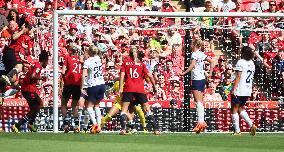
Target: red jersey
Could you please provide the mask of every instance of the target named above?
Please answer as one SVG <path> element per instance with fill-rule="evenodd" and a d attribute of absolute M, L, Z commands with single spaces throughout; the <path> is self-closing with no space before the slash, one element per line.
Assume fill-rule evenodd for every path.
<path fill-rule="evenodd" d="M 64 65 L 66 66 L 67 70 L 65 75 L 63 79 L 65 85 L 74 85 L 79 86 L 81 85 L 82 73 L 82 64 L 78 56 L 65 56 Z"/>
<path fill-rule="evenodd" d="M 35 62 L 33 65 L 31 65 L 23 80 L 23 81 L 22 85 L 21 90 L 24 91 L 35 93 L 38 93 L 39 95 L 39 90 L 36 86 L 36 85 L 38 81 L 38 80 L 31 79 L 31 75 L 35 73 L 36 76 L 39 77 L 41 73 L 42 68 L 39 62 Z"/>
<path fill-rule="evenodd" d="M 132 92 L 141 93 L 145 93 L 144 87 L 144 83 L 145 77 L 149 72 L 144 63 L 142 62 L 141 61 L 135 64 L 133 60 L 130 58 L 126 58 L 123 63 L 122 65 L 121 72 L 125 72 L 125 81 L 124 88 L 123 92 Z"/>

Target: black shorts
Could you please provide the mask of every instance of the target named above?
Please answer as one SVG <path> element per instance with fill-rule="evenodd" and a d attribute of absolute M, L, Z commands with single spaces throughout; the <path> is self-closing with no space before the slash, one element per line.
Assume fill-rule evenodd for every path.
<path fill-rule="evenodd" d="M 81 95 L 81 91 L 80 86 L 72 85 L 65 85 L 63 89 L 62 96 L 64 99 L 70 99 L 70 98 L 72 94 L 72 99 L 75 100 L 79 100 Z"/>
<path fill-rule="evenodd" d="M 41 104 L 41 99 L 37 93 L 28 92 L 24 91 L 21 92 L 23 96 L 27 101 L 28 105 L 29 105 L 30 109 L 39 108 Z"/>
<path fill-rule="evenodd" d="M 244 106 L 248 100 L 249 98 L 249 96 L 236 96 L 232 95 L 231 102 L 235 104 L 239 104 L 240 106 Z"/>
<path fill-rule="evenodd" d="M 131 103 L 135 105 L 142 104 L 148 102 L 147 96 L 143 93 L 129 92 L 123 92 L 122 95 L 122 102 L 133 102 Z"/>

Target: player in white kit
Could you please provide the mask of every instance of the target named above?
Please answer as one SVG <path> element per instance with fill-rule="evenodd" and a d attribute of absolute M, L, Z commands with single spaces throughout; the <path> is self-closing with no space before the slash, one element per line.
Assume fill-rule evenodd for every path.
<path fill-rule="evenodd" d="M 206 122 L 204 120 L 204 112 L 203 97 L 203 93 L 205 89 L 206 81 L 206 79 L 204 67 L 204 62 L 207 61 L 210 63 L 210 71 L 207 77 L 211 77 L 214 65 L 212 59 L 206 55 L 200 49 L 203 44 L 204 43 L 200 40 L 195 40 L 192 42 L 192 46 L 193 52 L 191 56 L 191 63 L 187 70 L 179 74 L 180 75 L 182 76 L 189 72 L 191 72 L 191 81 L 192 79 L 191 87 L 195 102 L 196 102 L 196 106 L 198 118 L 198 122 L 196 126 L 193 130 L 194 132 L 199 133 L 203 131 L 207 126 Z"/>
<path fill-rule="evenodd" d="M 250 47 L 246 46 L 242 48 L 241 53 L 241 59 L 237 62 L 235 70 L 236 72 L 236 78 L 234 84 L 232 95 L 231 103 L 232 111 L 232 118 L 233 124 L 235 131 L 232 135 L 239 135 L 241 134 L 239 124 L 239 115 L 247 122 L 250 127 L 250 132 L 253 137 L 256 133 L 256 127 L 253 123 L 251 119 L 249 117 L 246 111 L 244 106 L 251 95 L 252 93 L 252 88 L 255 69 L 255 66 L 253 61 L 252 60 L 254 56 L 254 53 Z"/>
<path fill-rule="evenodd" d="M 101 117 L 102 119 L 100 108 L 99 109 L 100 101 L 104 98 L 105 88 L 105 83 L 102 70 L 102 62 L 100 56 L 99 58 L 99 53 L 98 48 L 94 46 L 90 46 L 88 50 L 89 51 L 85 51 L 84 55 L 86 59 L 84 63 L 83 69 L 82 84 L 81 88 L 82 92 L 84 91 L 84 87 L 85 81 L 87 81 L 87 98 L 86 96 L 87 104 L 87 110 L 92 121 L 93 125 L 90 131 L 90 133 L 99 133 L 101 130 L 100 126 L 101 122 Z M 87 80 L 84 79 L 87 75 Z M 95 110 L 92 108 L 95 107 Z"/>

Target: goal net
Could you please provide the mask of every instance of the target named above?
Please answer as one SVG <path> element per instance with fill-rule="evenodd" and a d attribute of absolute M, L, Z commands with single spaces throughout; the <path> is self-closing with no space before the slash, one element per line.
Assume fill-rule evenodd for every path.
<path fill-rule="evenodd" d="M 104 100 L 100 103 L 102 115 L 105 115 L 114 104 L 114 99 L 118 95 L 115 89 L 116 81 L 119 77 L 119 72 L 123 57 L 127 55 L 131 47 L 136 47 L 145 53 L 144 61 L 149 71 L 153 74 L 159 89 L 157 93 L 153 93 L 149 84 L 145 84 L 145 88 L 149 102 L 158 121 L 159 129 L 166 132 L 191 132 L 197 122 L 197 115 L 195 103 L 190 89 L 191 85 L 189 74 L 181 78 L 178 74 L 186 69 L 189 65 L 192 51 L 191 44 L 192 40 L 197 39 L 203 40 L 202 49 L 206 55 L 212 58 L 215 64 L 212 77 L 207 80 L 204 96 L 205 120 L 208 125 L 207 132 L 229 132 L 232 128 L 230 105 L 230 94 L 235 76 L 234 71 L 236 62 L 240 57 L 240 49 L 243 45 L 252 47 L 258 54 L 255 59 L 256 71 L 252 96 L 246 106 L 249 115 L 257 126 L 259 131 L 272 132 L 284 131 L 284 116 L 282 100 L 283 90 L 283 65 L 284 57 L 281 59 L 281 50 L 284 50 L 284 15 L 280 13 L 247 13 L 238 12 L 233 13 L 183 12 L 117 12 L 76 10 L 78 11 L 64 11 L 60 10 L 54 12 L 53 27 L 39 30 L 38 41 L 50 46 L 51 56 L 53 61 L 45 72 L 50 76 L 50 80 L 42 83 L 42 97 L 44 101 L 44 106 L 38 116 L 36 123 L 40 131 L 51 131 L 56 132 L 61 131 L 63 122 L 60 110 L 59 80 L 61 73 L 64 57 L 68 52 L 66 48 L 71 44 L 77 46 L 82 55 L 86 47 L 90 45 L 96 45 L 103 55 L 103 65 L 107 89 Z M 7 112 L 2 120 L 5 129 L 9 131 L 9 126 L 28 111 L 24 99 L 19 106 L 13 106 L 15 99 L 5 99 L 2 111 Z M 117 131 L 121 128 L 116 115 L 103 127 L 103 131 Z M 135 114 L 135 126 L 138 131 L 143 130 L 137 114 Z M 248 131 L 249 129 L 245 122 L 241 121 L 241 131 Z M 204 69 L 208 72 L 210 63 L 206 63 Z M 84 120 L 84 112 L 80 120 L 82 125 Z M 71 107 L 68 114 L 71 118 Z M 75 125 L 73 119 L 71 124 Z"/>

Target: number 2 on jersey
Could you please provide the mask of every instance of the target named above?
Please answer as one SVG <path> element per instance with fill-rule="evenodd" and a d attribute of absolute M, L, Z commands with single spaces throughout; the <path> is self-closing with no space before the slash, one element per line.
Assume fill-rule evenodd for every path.
<path fill-rule="evenodd" d="M 134 69 L 134 71 L 131 67 L 130 70 L 130 77 L 133 78 L 138 78 L 139 77 L 139 73 L 137 72 L 137 68 Z"/>
<path fill-rule="evenodd" d="M 247 73 L 246 83 L 251 83 L 252 78 L 251 78 L 254 72 L 255 71 L 248 70 Z"/>

